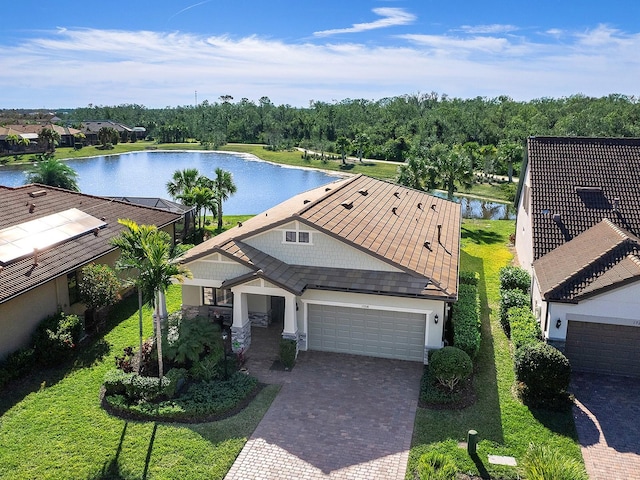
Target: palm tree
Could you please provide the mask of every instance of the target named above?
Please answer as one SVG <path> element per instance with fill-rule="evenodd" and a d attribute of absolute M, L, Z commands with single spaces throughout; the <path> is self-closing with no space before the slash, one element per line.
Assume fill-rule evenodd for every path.
<path fill-rule="evenodd" d="M 197 228 L 201 230 L 204 228 L 204 218 L 206 214 L 206 209 L 209 208 L 214 212 L 216 205 L 215 201 L 216 197 L 214 191 L 209 187 L 202 185 L 197 185 L 190 188 L 177 197 L 181 202 L 188 206 L 195 206 L 196 210 L 196 216 L 198 219 L 198 223 Z"/>
<path fill-rule="evenodd" d="M 201 176 L 198 170 L 194 168 L 189 168 L 181 170 L 176 170 L 173 175 L 171 181 L 166 184 L 167 191 L 175 201 L 181 195 L 191 188 L 195 187 L 198 183 L 199 179 Z"/>
<path fill-rule="evenodd" d="M 158 360 L 159 378 L 163 377 L 163 365 L 161 323 L 160 313 L 166 309 L 161 304 L 164 300 L 166 289 L 176 280 L 181 282 L 186 278 L 191 278 L 191 273 L 187 268 L 177 262 L 177 258 L 185 251 L 181 245 L 172 246 L 170 234 L 162 230 L 158 230 L 156 226 L 140 225 L 130 220 L 122 219 L 117 221 L 128 229 L 119 236 L 112 240 L 112 244 L 121 248 L 121 256 L 116 265 L 119 270 L 130 270 L 135 269 L 139 274 L 134 282 L 138 288 L 140 308 L 144 298 L 149 303 L 153 302 L 155 312 L 154 319 L 156 334 L 156 344 L 158 351 Z M 139 318 L 140 326 L 140 352 L 142 352 L 142 317 L 140 312 Z"/>
<path fill-rule="evenodd" d="M 59 160 L 55 159 L 50 159 L 38 163 L 34 168 L 27 173 L 27 179 L 26 183 L 38 183 L 42 184 L 74 191 L 79 191 L 77 180 L 78 176 L 77 172 L 67 165 Z"/>
<path fill-rule="evenodd" d="M 430 151 L 430 159 L 428 162 L 430 170 L 430 187 L 441 186 L 447 190 L 447 198 L 452 201 L 456 183 L 461 185 L 465 188 L 470 188 L 473 183 L 473 171 L 471 158 L 463 146 L 458 144 L 454 145 L 450 149 L 442 144 L 435 144 Z"/>
<path fill-rule="evenodd" d="M 339 136 L 336 142 L 336 147 L 338 151 L 341 155 L 342 164 L 345 165 L 346 163 L 346 155 L 348 150 L 350 146 L 350 143 L 348 139 L 344 136 Z"/>
<path fill-rule="evenodd" d="M 524 151 L 523 146 L 518 143 L 506 141 L 498 143 L 498 157 L 500 161 L 507 163 L 508 169 L 508 179 L 510 183 L 513 181 L 513 164 L 522 160 Z"/>
<path fill-rule="evenodd" d="M 60 140 L 60 134 L 52 128 L 48 128 L 44 127 L 46 128 L 42 128 L 37 137 L 47 143 L 46 144 L 46 151 L 54 151 L 57 144 Z"/>
<path fill-rule="evenodd" d="M 217 217 L 218 223 L 217 227 L 218 231 L 222 231 L 222 222 L 223 214 L 222 203 L 228 199 L 230 195 L 234 194 L 237 190 L 237 188 L 233 181 L 232 173 L 219 168 L 215 169 L 216 176 L 213 181 L 215 198 L 217 203 Z"/>

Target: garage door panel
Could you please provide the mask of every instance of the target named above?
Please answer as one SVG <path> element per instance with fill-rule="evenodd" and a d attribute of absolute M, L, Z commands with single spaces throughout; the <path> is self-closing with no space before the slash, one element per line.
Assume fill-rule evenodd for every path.
<path fill-rule="evenodd" d="M 425 315 L 411 313 L 382 311 L 371 309 L 364 309 L 310 304 L 308 312 L 309 349 L 320 350 L 419 361 L 423 360 L 425 329 Z M 333 328 L 324 328 L 325 323 L 333 324 Z"/>
<path fill-rule="evenodd" d="M 573 369 L 577 371 L 586 371 L 609 374 L 615 374 L 640 377 L 640 328 L 628 326 L 614 325 L 587 322 L 569 321 L 568 326 L 565 352 L 571 363 Z"/>

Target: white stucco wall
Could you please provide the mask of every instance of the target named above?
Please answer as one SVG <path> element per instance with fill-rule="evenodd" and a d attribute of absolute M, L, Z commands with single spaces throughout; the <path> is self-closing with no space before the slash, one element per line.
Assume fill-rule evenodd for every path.
<path fill-rule="evenodd" d="M 586 299 L 577 304 L 550 303 L 548 328 L 545 334 L 547 338 L 555 340 L 566 340 L 567 326 L 569 320 L 628 326 L 640 326 L 640 281 L 611 291 Z M 561 320 L 561 328 L 556 328 L 557 319 Z"/>
<path fill-rule="evenodd" d="M 533 247 L 531 211 L 532 206 L 531 203 L 530 172 L 529 165 L 527 165 L 524 178 L 524 182 L 522 188 L 522 192 L 518 206 L 516 224 L 516 252 L 520 266 L 531 272 L 532 268 L 531 265 L 533 261 Z M 524 206 L 527 200 L 529 207 L 529 213 L 526 212 Z"/>
<path fill-rule="evenodd" d="M 293 222 L 287 225 L 265 232 L 245 240 L 246 243 L 264 252 L 289 264 L 327 267 L 360 269 L 384 271 L 399 272 L 400 270 L 357 249 L 337 240 L 330 236 L 309 227 L 299 222 Z M 296 231 L 311 231 L 311 244 L 284 243 L 284 231 Z"/>
<path fill-rule="evenodd" d="M 445 305 L 442 301 L 375 295 L 341 292 L 333 292 L 317 290 L 306 290 L 300 298 L 300 302 L 344 306 L 376 310 L 389 310 L 401 312 L 408 312 L 425 314 L 426 323 L 425 346 L 431 349 L 439 349 L 442 345 L 444 311 Z M 438 324 L 434 323 L 433 318 L 437 314 L 440 320 Z M 308 333 L 306 323 L 300 330 L 304 333 Z"/>

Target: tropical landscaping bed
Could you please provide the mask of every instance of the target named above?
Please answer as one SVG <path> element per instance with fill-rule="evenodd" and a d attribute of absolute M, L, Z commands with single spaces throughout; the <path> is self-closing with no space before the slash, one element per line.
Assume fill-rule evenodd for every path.
<path fill-rule="evenodd" d="M 516 397 L 512 347 L 499 322 L 499 270 L 512 262 L 513 256 L 509 246 L 509 235 L 513 233 L 514 223 L 510 221 L 465 220 L 462 226 L 461 255 L 461 270 L 476 271 L 479 275 L 479 288 L 482 324 L 482 344 L 474 362 L 477 370 L 472 382 L 478 400 L 474 404 L 460 409 L 418 408 L 406 479 L 413 479 L 421 456 L 429 451 L 443 454 L 455 463 L 456 471 L 463 473 L 469 478 L 522 479 L 522 462 L 531 444 L 542 445 L 582 464 L 582 457 L 572 416 L 569 411 L 555 412 L 527 407 Z M 472 458 L 467 452 L 465 443 L 469 429 L 478 431 L 478 457 Z M 517 467 L 489 464 L 488 454 L 514 457 L 521 466 Z"/>
<path fill-rule="evenodd" d="M 222 479 L 277 394 L 278 386 L 267 386 L 256 392 L 255 397 L 241 412 L 222 420 L 185 424 L 131 421 L 110 414 L 102 408 L 99 392 L 106 373 L 114 367 L 114 356 L 138 341 L 137 299 L 133 295 L 114 307 L 102 335 L 91 340 L 68 361 L 50 368 L 38 369 L 6 386 L 0 398 L 0 479 L 58 479 L 77 478 L 96 479 L 111 478 L 122 479 L 159 478 Z M 170 311 L 178 309 L 181 302 L 180 286 L 169 288 L 167 303 Z M 144 307 L 144 332 L 151 334 L 151 309 Z"/>

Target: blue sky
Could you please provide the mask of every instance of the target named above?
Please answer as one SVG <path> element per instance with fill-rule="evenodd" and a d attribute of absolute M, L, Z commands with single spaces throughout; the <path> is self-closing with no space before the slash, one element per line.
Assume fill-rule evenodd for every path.
<path fill-rule="evenodd" d="M 307 107 L 312 100 L 329 102 L 352 98 L 375 100 L 390 96 L 433 92 L 461 98 L 509 96 L 517 100 L 585 94 L 593 97 L 616 93 L 640 95 L 640 2 L 636 0 L 540 0 L 536 1 L 502 0 L 320 0 L 153 0 L 94 2 L 71 0 L 17 0 L 3 4 L 0 34 L 0 108 L 51 108 L 136 103 L 151 107 L 186 105 L 205 100 L 216 102 L 222 94 L 255 101 L 266 95 L 273 103 Z"/>

